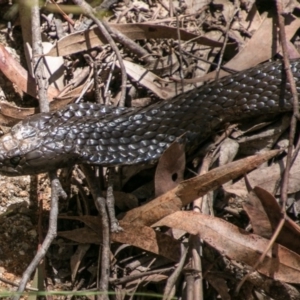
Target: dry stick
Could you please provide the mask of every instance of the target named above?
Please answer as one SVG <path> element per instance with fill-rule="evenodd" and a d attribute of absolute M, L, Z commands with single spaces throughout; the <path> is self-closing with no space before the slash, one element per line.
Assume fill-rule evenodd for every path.
<path fill-rule="evenodd" d="M 181 274 L 183 268 L 185 263 L 186 257 L 188 252 L 188 248 L 185 248 L 184 245 L 181 245 L 181 257 L 177 267 L 174 272 L 170 275 L 168 279 L 165 287 L 164 292 L 163 300 L 169 300 L 173 297 L 171 293 L 174 288 L 177 281 L 177 280 Z"/>
<path fill-rule="evenodd" d="M 219 78 L 220 73 L 221 65 L 226 47 L 229 35 L 229 31 L 232 23 L 237 12 L 238 12 L 238 8 L 236 8 L 232 15 L 231 19 L 230 20 L 227 24 L 225 33 L 225 37 L 224 42 L 222 46 L 222 48 L 220 52 L 220 56 L 218 62 L 218 64 L 216 70 L 216 76 L 215 80 L 218 80 Z"/>
<path fill-rule="evenodd" d="M 204 277 L 202 273 L 202 267 L 199 250 L 201 249 L 201 235 L 195 236 L 190 236 L 191 249 L 192 257 L 194 265 L 194 269 L 198 271 L 202 275 L 194 279 L 194 299 L 203 299 L 203 279 Z M 208 152 L 202 162 L 201 167 L 196 175 L 201 175 L 207 173 L 212 162 L 212 161 L 220 147 L 221 141 L 225 139 L 230 133 L 226 133 L 222 138 L 221 136 L 218 141 L 214 143 L 216 149 L 212 152 Z M 204 214 L 212 214 L 212 205 L 209 205 L 208 197 L 211 197 L 208 193 L 207 195 L 201 197 L 193 201 L 193 211 L 195 211 Z"/>
<path fill-rule="evenodd" d="M 107 191 L 106 202 L 110 223 L 111 232 L 116 232 L 123 231 L 123 229 L 119 224 L 118 220 L 116 219 L 115 212 L 115 200 L 113 192 L 113 184 L 115 176 L 115 170 L 113 167 L 109 167 L 111 168 L 108 168 L 108 175 L 107 184 L 108 182 Z"/>
<path fill-rule="evenodd" d="M 109 87 L 113 76 L 113 72 L 115 68 L 116 60 L 115 61 L 115 56 L 113 56 L 113 60 L 110 71 L 108 77 L 106 81 L 106 85 L 104 91 L 104 95 L 105 103 L 103 104 L 108 105 L 109 105 L 109 97 L 107 96 L 111 95 L 109 93 Z"/>
<path fill-rule="evenodd" d="M 193 277 L 194 282 L 193 293 L 193 298 L 196 299 L 202 300 L 203 299 L 204 291 L 203 287 L 202 264 L 200 253 L 202 249 L 201 242 L 201 236 L 199 235 L 194 236 L 194 235 L 190 237 L 190 239 L 191 257 L 193 265 L 193 269 L 197 272 L 194 272 Z"/>
<path fill-rule="evenodd" d="M 0 276 L 0 281 L 1 281 L 12 286 L 18 287 L 19 285 L 15 282 L 9 280 Z M 38 289 L 37 288 L 25 287 L 25 291 L 26 290 L 34 292 L 38 292 Z"/>
<path fill-rule="evenodd" d="M 202 262 L 200 257 L 200 253 L 202 246 L 201 239 L 201 235 L 191 235 L 189 239 L 191 251 L 190 251 L 193 264 L 193 268 L 199 272 L 202 276 Z M 199 300 L 203 299 L 203 277 L 198 276 L 196 277 L 194 273 L 194 286 L 193 295 L 194 299 L 199 299 Z M 205 209 L 204 211 L 204 204 L 207 208 L 207 203 L 208 199 L 209 195 L 205 195 L 193 201 L 193 211 L 205 214 L 210 213 Z M 212 157 L 210 152 L 202 162 L 201 170 L 200 170 L 199 174 L 204 174 L 208 172 L 209 167 Z"/>
<path fill-rule="evenodd" d="M 32 38 L 32 62 L 33 64 L 35 77 L 38 89 L 39 104 L 41 112 L 49 112 L 49 103 L 47 97 L 48 82 L 44 72 L 44 63 L 42 58 L 42 42 L 40 32 L 40 17 L 38 1 L 27 1 L 27 4 L 30 5 Z M 55 179 L 57 174 L 48 174 L 51 180 L 52 192 L 51 200 L 52 204 L 50 214 L 49 230 L 45 239 L 40 248 L 37 252 L 34 258 L 23 274 L 17 291 L 21 293 L 25 290 L 26 285 L 29 280 L 31 275 L 35 270 L 45 255 L 52 242 L 56 235 L 58 207 L 58 195 L 62 194 L 61 189 L 53 190 L 57 185 Z M 13 298 L 15 299 L 19 299 L 19 294 Z"/>
<path fill-rule="evenodd" d="M 101 197 L 101 191 L 94 180 L 93 182 L 92 178 L 96 177 L 92 175 L 91 168 L 90 171 L 86 165 L 82 168 L 84 168 L 94 200 L 102 218 L 103 231 L 103 245 L 101 261 L 101 275 L 99 285 L 99 289 L 104 292 L 108 291 L 109 271 L 110 238 L 109 233 L 109 223 L 107 215 L 105 202 L 103 197 Z M 125 67 L 122 58 L 118 49 L 115 43 L 111 37 L 108 31 L 110 29 L 108 24 L 104 21 L 100 22 L 94 15 L 94 11 L 85 1 L 81 0 L 73 0 L 73 2 L 79 6 L 83 10 L 84 14 L 93 20 L 101 31 L 115 52 L 119 62 L 122 76 L 121 95 L 119 103 L 119 106 L 123 107 L 125 103 L 126 85 L 127 77 Z M 99 297 L 103 299 L 108 299 L 107 295 L 104 294 Z"/>
<path fill-rule="evenodd" d="M 43 228 L 42 219 L 43 221 L 43 203 L 42 199 L 38 199 L 39 206 L 38 207 L 38 252 L 42 244 L 44 239 Z M 39 276 L 37 276 L 37 284 L 38 290 L 42 290 L 44 289 L 44 285 L 45 271 L 45 260 L 41 260 L 41 261 L 39 264 L 36 272 L 38 272 Z M 36 175 L 37 182 L 39 181 L 39 177 L 40 176 Z M 39 272 L 42 272 L 42 276 L 40 276 L 41 273 Z"/>
<path fill-rule="evenodd" d="M 40 14 L 38 0 L 30 1 L 32 6 L 31 9 L 31 18 L 32 40 L 32 63 L 33 63 L 35 79 L 38 87 L 39 107 L 41 112 L 49 112 L 49 102 L 47 98 L 48 81 L 45 74 L 44 70 L 44 63 L 43 56 L 42 43 L 40 31 Z"/>
<path fill-rule="evenodd" d="M 256 271 L 257 267 L 262 263 L 265 257 L 275 242 L 275 241 L 283 227 L 286 219 L 282 218 L 279 223 L 267 246 L 266 248 L 255 265 L 251 267 L 251 268 L 248 274 L 244 276 L 237 286 L 234 292 L 235 295 L 237 296 L 239 292 L 240 289 L 244 283 L 250 276 L 252 272 Z"/>
<path fill-rule="evenodd" d="M 51 183 L 51 192 L 52 190 L 51 199 L 51 208 L 49 218 L 49 228 L 46 236 L 40 248 L 32 261 L 23 274 L 22 278 L 19 285 L 17 292 L 21 294 L 24 290 L 26 285 L 29 280 L 31 275 L 37 267 L 40 262 L 45 256 L 53 240 L 57 234 L 57 227 L 58 205 L 58 200 L 60 196 L 64 198 L 67 196 L 63 190 L 60 183 L 59 179 L 57 177 L 56 172 L 49 172 L 49 175 Z M 13 300 L 19 300 L 20 295 L 13 296 Z"/>
<path fill-rule="evenodd" d="M 73 26 L 75 26 L 75 22 L 66 14 L 54 0 L 52 0 L 50 1 L 54 4 L 52 5 L 55 5 L 57 9 L 61 14 L 66 21 Z"/>
<path fill-rule="evenodd" d="M 289 174 L 291 166 L 293 146 L 293 143 L 295 136 L 297 121 L 299 117 L 299 103 L 297 89 L 295 81 L 290 66 L 290 62 L 288 57 L 288 53 L 284 23 L 283 10 L 281 0 L 276 1 L 277 8 L 279 29 L 280 38 L 282 46 L 284 67 L 289 84 L 290 82 L 290 87 L 293 97 L 293 114 L 291 120 L 290 130 L 289 135 L 289 143 L 286 164 L 286 168 L 285 168 L 281 187 L 281 191 L 282 211 L 283 217 L 286 218 L 286 211 L 285 209 L 287 201 Z"/>
<path fill-rule="evenodd" d="M 101 195 L 101 190 L 98 183 L 99 181 L 96 177 L 94 172 L 90 166 L 86 165 L 82 165 L 82 169 L 85 175 L 92 195 L 96 206 L 99 212 L 101 217 L 102 227 L 102 239 L 101 274 L 99 281 L 99 285 L 98 287 L 100 291 L 105 292 L 98 297 L 104 300 L 109 299 L 107 294 L 109 285 L 109 277 L 110 271 L 109 273 L 110 263 L 110 239 L 109 222 L 108 215 L 106 209 L 105 199 Z"/>
<path fill-rule="evenodd" d="M 138 279 L 152 275 L 159 274 L 163 274 L 171 271 L 175 269 L 174 268 L 172 265 L 172 267 L 168 267 L 159 269 L 152 270 L 150 271 L 146 271 L 142 273 L 138 273 L 133 275 L 122 277 L 123 278 L 111 279 L 110 282 L 111 284 L 118 285 L 125 284 L 130 282 L 135 281 Z"/>
<path fill-rule="evenodd" d="M 191 244 L 191 248 L 192 258 L 193 264 L 194 262 L 195 269 L 200 270 L 202 269 L 201 261 L 200 257 L 201 256 L 197 257 L 193 254 L 196 252 L 197 254 L 199 249 L 196 245 L 200 245 L 201 244 L 199 235 L 195 237 L 191 236 L 190 238 L 194 243 Z M 183 81 L 184 77 L 182 73 L 183 65 L 182 57 L 181 36 L 180 34 L 179 23 L 178 15 L 175 11 L 176 17 L 176 24 L 178 41 L 179 61 L 181 69 L 180 73 L 180 77 L 181 81 L 180 81 L 182 90 L 184 93 L 184 83 Z M 193 287 L 193 296 L 194 294 L 195 299 L 197 299 L 201 300 L 203 297 L 203 285 L 202 278 L 197 277 L 197 278 L 193 277 L 194 282 Z M 167 286 L 165 289 L 164 295 L 164 299 L 170 299 L 172 288 L 167 290 Z M 170 9 L 173 14 L 174 7 L 170 1 Z M 195 240 L 199 239 L 198 241 Z M 170 284 L 169 281 L 168 284 Z"/>
<path fill-rule="evenodd" d="M 121 93 L 119 104 L 119 106 L 123 107 L 125 103 L 126 89 L 127 76 L 125 66 L 119 51 L 114 41 L 110 35 L 107 29 L 108 28 L 109 30 L 109 26 L 103 19 L 101 23 L 95 15 L 95 12 L 91 6 L 84 1 L 82 0 L 73 0 L 74 4 L 78 5 L 82 10 L 85 15 L 94 21 L 116 54 L 117 57 L 119 62 L 122 76 Z"/>
<path fill-rule="evenodd" d="M 293 114 L 291 118 L 289 136 L 289 143 L 286 162 L 286 166 L 284 171 L 282 180 L 281 185 L 281 193 L 280 193 L 282 204 L 282 218 L 279 223 L 266 248 L 258 261 L 252 268 L 252 272 L 262 263 L 265 257 L 275 242 L 281 230 L 285 223 L 286 217 L 286 208 L 289 176 L 289 173 L 292 163 L 293 142 L 295 137 L 296 128 L 299 111 L 298 95 L 296 86 L 292 71 L 291 72 L 290 64 L 287 47 L 285 30 L 283 12 L 281 0 L 277 0 L 276 2 L 278 19 L 279 31 L 283 54 L 284 69 L 288 80 L 293 97 Z M 241 281 L 238 285 L 235 291 L 237 295 L 243 283 L 247 280 L 251 273 L 251 270 Z"/>
<path fill-rule="evenodd" d="M 251 284 L 258 290 L 262 290 L 267 291 L 266 294 L 273 299 L 279 300 L 294 299 L 300 299 L 300 293 L 297 289 L 297 288 L 291 285 L 284 282 L 268 278 L 266 276 L 262 275 L 257 272 L 253 272 L 248 280 L 248 282 Z"/>
<path fill-rule="evenodd" d="M 184 270 L 184 276 L 186 284 L 185 288 L 186 292 L 185 297 L 186 300 L 195 300 L 194 297 L 194 274 L 193 270 L 189 270 L 191 269 L 187 270 Z"/>
<path fill-rule="evenodd" d="M 96 58 L 96 60 L 94 60 L 92 65 L 93 69 L 94 88 L 95 94 L 95 98 L 96 102 L 100 104 L 101 103 L 100 86 L 99 88 L 98 72 L 99 62 Z"/>
<path fill-rule="evenodd" d="M 190 56 L 197 60 L 201 61 L 212 66 L 216 67 L 216 69 L 219 68 L 219 69 L 224 71 L 230 74 L 234 74 L 238 72 L 238 71 L 235 70 L 227 67 L 218 63 L 208 61 L 208 60 L 202 58 L 192 54 L 184 50 L 183 51 L 185 54 Z M 223 44 L 226 48 L 226 42 L 225 40 Z"/>
<path fill-rule="evenodd" d="M 135 54 L 141 59 L 145 62 L 151 63 L 152 61 L 149 56 L 149 53 L 142 47 L 129 38 L 128 37 L 117 30 L 108 26 L 107 29 L 107 30 L 116 41 L 121 44 Z"/>
<path fill-rule="evenodd" d="M 129 299 L 132 300 L 130 299 L 134 300 L 135 299 L 135 295 L 139 288 L 143 283 L 146 284 L 148 284 L 144 281 L 146 281 L 145 278 L 141 277 L 136 283 L 134 287 L 131 291 L 131 294 Z M 156 260 L 156 258 L 153 258 L 149 261 L 148 261 L 145 267 L 147 268 L 145 269 L 149 269 L 153 264 Z"/>
<path fill-rule="evenodd" d="M 180 32 L 179 23 L 178 14 L 176 14 L 176 26 L 178 42 L 179 59 L 180 69 L 180 73 L 179 71 L 180 76 L 180 80 L 182 91 L 183 93 L 184 91 L 184 83 L 183 78 L 184 80 L 183 69 L 182 51 L 181 42 L 181 36 Z"/>

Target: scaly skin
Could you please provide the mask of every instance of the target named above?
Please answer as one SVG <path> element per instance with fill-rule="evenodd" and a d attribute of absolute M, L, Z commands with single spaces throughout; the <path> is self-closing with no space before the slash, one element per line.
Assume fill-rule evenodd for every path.
<path fill-rule="evenodd" d="M 156 162 L 165 149 L 178 137 L 185 133 L 187 138 L 187 151 L 191 152 L 193 148 L 200 143 L 218 126 L 224 122 L 238 121 L 246 118 L 284 111 L 288 111 L 292 109 L 289 87 L 285 80 L 281 62 L 276 62 L 262 65 L 224 78 L 217 82 L 206 85 L 180 95 L 169 101 L 163 101 L 141 109 L 103 107 L 105 106 L 90 103 L 72 104 L 57 112 L 37 114 L 22 121 L 13 127 L 11 131 L 0 139 L 0 173 L 10 176 L 41 173 L 80 163 L 109 166 Z M 291 67 L 300 90 L 300 61 L 294 60 Z"/>

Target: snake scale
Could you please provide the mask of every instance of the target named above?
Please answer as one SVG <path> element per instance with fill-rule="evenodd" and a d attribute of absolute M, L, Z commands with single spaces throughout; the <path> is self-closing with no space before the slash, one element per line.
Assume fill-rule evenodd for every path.
<path fill-rule="evenodd" d="M 142 163 L 152 163 L 158 160 L 165 149 L 178 137 L 185 134 L 187 141 L 187 152 L 204 140 L 216 127 L 225 122 L 239 121 L 246 118 L 292 110 L 291 95 L 281 62 L 271 62 L 225 77 L 218 81 L 194 89 L 190 91 L 179 95 L 168 101 L 162 101 L 141 109 L 106 107 L 102 105 L 90 103 L 71 104 L 60 110 L 53 113 L 41 113 L 27 118 L 12 127 L 11 131 L 0 138 L 0 174 L 11 176 L 40 173 L 80 163 L 106 166 L 127 165 Z M 300 60 L 293 60 L 291 66 L 300 93 Z"/>

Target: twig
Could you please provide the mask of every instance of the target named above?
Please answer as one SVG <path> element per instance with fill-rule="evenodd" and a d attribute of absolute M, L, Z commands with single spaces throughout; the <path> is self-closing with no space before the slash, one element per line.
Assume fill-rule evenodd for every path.
<path fill-rule="evenodd" d="M 73 26 L 75 26 L 75 22 L 65 13 L 57 3 L 53 0 L 50 1 L 52 2 L 55 7 L 56 5 L 57 10 L 60 12 L 64 19 L 68 22 Z"/>
<path fill-rule="evenodd" d="M 235 295 L 238 293 L 243 283 L 248 279 L 251 274 L 263 261 L 265 257 L 275 242 L 281 230 L 285 223 L 286 217 L 286 210 L 287 198 L 289 175 L 290 169 L 292 165 L 293 144 L 295 136 L 296 130 L 297 121 L 299 113 L 298 95 L 296 86 L 292 71 L 291 71 L 286 40 L 285 28 L 284 24 L 283 9 L 282 5 L 281 0 L 276 1 L 278 21 L 280 39 L 282 47 L 283 56 L 284 70 L 288 80 L 293 98 L 293 114 L 291 118 L 289 136 L 289 143 L 286 161 L 286 166 L 284 171 L 282 180 L 281 185 L 281 193 L 280 193 L 282 205 L 281 214 L 282 212 L 282 218 L 276 228 L 266 248 L 257 263 L 253 266 L 252 271 L 247 274 L 241 281 L 238 285 L 235 291 Z"/>
<path fill-rule="evenodd" d="M 172 265 L 171 267 L 169 267 L 158 269 L 153 270 L 140 273 L 139 273 L 132 275 L 119 278 L 113 279 L 110 280 L 110 283 L 116 285 L 125 284 L 138 279 L 152 275 L 166 273 L 171 271 L 175 269 L 174 268 Z"/>
<path fill-rule="evenodd" d="M 176 14 L 176 26 L 178 41 L 178 46 L 179 58 L 180 70 L 179 74 L 180 76 L 180 80 L 182 92 L 184 92 L 184 85 L 183 78 L 184 80 L 183 69 L 183 61 L 182 56 L 183 58 L 182 52 L 181 41 L 181 37 L 179 23 L 178 14 Z M 173 10 L 174 9 L 170 10 L 173 11 Z M 171 3 L 170 4 L 171 6 Z"/>
<path fill-rule="evenodd" d="M 248 274 L 244 276 L 237 286 L 234 293 L 237 296 L 240 290 L 240 289 L 245 282 L 250 276 L 264 260 L 267 254 L 275 242 L 278 236 L 284 225 L 286 219 L 282 218 L 276 229 L 269 242 L 266 248 L 262 254 L 259 259 L 251 269 Z"/>
<path fill-rule="evenodd" d="M 32 55 L 33 71 L 38 89 L 39 107 L 41 112 L 49 112 L 49 102 L 47 97 L 48 81 L 46 77 L 44 65 L 43 55 L 42 44 L 40 29 L 40 21 L 39 0 L 32 0 L 28 2 L 32 5 L 31 7 L 31 18 L 32 40 Z"/>
<path fill-rule="evenodd" d="M 39 4 L 37 0 L 32 1 L 28 1 L 27 5 L 30 5 L 31 15 L 32 44 L 32 59 L 34 74 L 38 88 L 39 106 L 41 112 L 49 112 L 49 102 L 47 96 L 48 81 L 47 80 L 44 71 L 44 65 L 42 55 L 42 43 L 40 31 L 40 19 Z M 55 173 L 48 173 L 51 181 L 52 194 L 51 199 L 51 206 L 49 222 L 49 229 L 45 239 L 34 258 L 23 274 L 18 288 L 18 292 L 23 292 L 30 277 L 44 257 L 52 242 L 56 236 L 57 230 L 58 201 L 59 196 L 63 194 L 63 191 Z M 19 294 L 13 298 L 15 299 L 19 299 Z"/>
<path fill-rule="evenodd" d="M 223 59 L 224 54 L 228 39 L 229 35 L 229 31 L 232 23 L 237 12 L 238 12 L 238 8 L 235 8 L 235 11 L 234 11 L 230 20 L 231 21 L 228 21 L 226 28 L 224 41 L 222 47 L 221 51 L 220 52 L 220 56 L 218 62 L 218 64 L 216 70 L 216 76 L 215 80 L 218 80 L 219 78 L 221 66 Z"/>
<path fill-rule="evenodd" d="M 95 99 L 97 103 L 101 103 L 101 99 L 99 83 L 98 76 L 99 61 L 97 59 L 93 61 L 93 73 L 94 85 L 95 95 Z"/>
<path fill-rule="evenodd" d="M 50 179 L 51 183 L 51 192 L 52 190 L 51 199 L 51 208 L 49 218 L 49 228 L 46 236 L 40 248 L 33 259 L 30 264 L 24 272 L 17 291 L 21 294 L 24 290 L 26 285 L 29 280 L 31 275 L 37 267 L 40 262 L 45 256 L 52 242 L 56 236 L 57 232 L 57 227 L 58 205 L 58 201 L 59 197 L 66 198 L 66 195 L 62 188 L 58 178 L 57 177 L 56 172 L 49 172 Z M 20 296 L 19 294 L 12 299 L 14 300 L 18 300 Z"/>
<path fill-rule="evenodd" d="M 18 284 L 14 282 L 0 276 L 0 281 L 1 281 L 12 286 L 18 287 Z M 25 290 L 36 292 L 38 292 L 38 289 L 29 287 L 25 287 Z"/>
<path fill-rule="evenodd" d="M 181 274 L 183 267 L 185 263 L 186 257 L 188 252 L 188 248 L 185 248 L 182 244 L 181 246 L 181 257 L 178 265 L 174 272 L 172 274 L 168 279 L 165 287 L 164 292 L 163 300 L 168 300 L 172 298 L 172 291 L 175 285 L 178 278 Z"/>
<path fill-rule="evenodd" d="M 101 23 L 98 18 L 95 16 L 95 12 L 91 6 L 84 1 L 82 0 L 73 0 L 74 3 L 80 7 L 85 15 L 94 21 L 103 34 L 106 39 L 112 48 L 115 52 L 120 65 L 122 81 L 121 88 L 121 94 L 119 102 L 119 106 L 123 107 L 125 105 L 126 89 L 127 76 L 125 66 L 122 59 L 121 55 L 114 41 L 110 35 L 108 31 L 109 29 L 109 25 L 103 19 Z"/>
<path fill-rule="evenodd" d="M 129 38 L 128 37 L 117 30 L 110 27 L 108 27 L 107 30 L 116 41 L 121 44 L 135 54 L 141 59 L 145 62 L 151 63 L 152 61 L 149 56 L 149 53 L 142 47 Z"/>
<path fill-rule="evenodd" d="M 195 235 L 197 236 L 192 235 L 193 236 L 190 236 L 191 247 L 190 245 L 193 267 L 196 271 L 194 274 L 194 290 L 193 299 L 196 299 L 203 300 L 204 295 L 203 282 L 202 272 L 203 268 L 202 267 L 202 263 L 200 255 L 200 253 L 202 250 L 202 248 L 201 235 Z"/>
<path fill-rule="evenodd" d="M 116 62 L 115 57 L 114 55 L 113 58 L 113 59 L 110 72 L 109 73 L 108 77 L 106 81 L 106 83 L 107 83 L 105 87 L 104 92 L 105 105 L 109 105 L 109 89 L 110 83 L 112 79 L 113 75 L 113 70 L 114 72 Z"/>
<path fill-rule="evenodd" d="M 110 223 L 111 232 L 116 232 L 123 231 L 123 229 L 119 224 L 118 220 L 116 219 L 115 212 L 115 201 L 113 191 L 113 184 L 115 175 L 115 171 L 113 167 L 109 168 L 108 169 L 108 183 L 106 199 L 107 210 L 108 212 Z"/>
<path fill-rule="evenodd" d="M 290 67 L 290 63 L 288 55 L 288 51 L 287 47 L 285 30 L 283 12 L 282 4 L 281 0 L 276 1 L 277 8 L 279 31 L 283 54 L 284 69 L 289 83 L 290 83 L 290 87 L 293 98 L 293 114 L 291 120 L 289 135 L 289 143 L 285 169 L 284 172 L 281 186 L 281 190 L 282 212 L 284 219 L 286 216 L 286 211 L 285 209 L 287 201 L 287 192 L 288 188 L 289 174 L 291 166 L 292 158 L 293 144 L 295 136 L 297 121 L 299 114 L 299 105 L 298 94 L 293 74 Z"/>
<path fill-rule="evenodd" d="M 99 297 L 103 300 L 108 300 L 108 296 L 107 294 L 109 285 L 110 263 L 110 238 L 109 225 L 109 221 L 106 209 L 105 200 L 101 195 L 101 190 L 98 183 L 99 181 L 96 177 L 94 172 L 90 166 L 86 165 L 82 165 L 82 169 L 85 175 L 92 195 L 96 206 L 99 212 L 101 217 L 102 227 L 102 235 L 101 268 L 101 275 L 98 282 L 98 287 L 99 291 L 104 292 Z"/>

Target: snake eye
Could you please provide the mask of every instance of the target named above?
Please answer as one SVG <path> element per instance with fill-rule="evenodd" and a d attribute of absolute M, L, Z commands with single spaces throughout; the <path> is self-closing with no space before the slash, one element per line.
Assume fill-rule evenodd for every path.
<path fill-rule="evenodd" d="M 13 157 L 10 159 L 10 163 L 15 167 L 18 165 L 21 159 L 21 157 L 19 156 L 15 156 L 16 157 Z"/>

